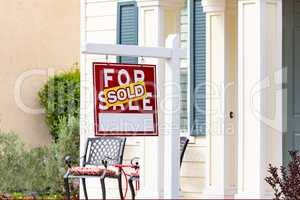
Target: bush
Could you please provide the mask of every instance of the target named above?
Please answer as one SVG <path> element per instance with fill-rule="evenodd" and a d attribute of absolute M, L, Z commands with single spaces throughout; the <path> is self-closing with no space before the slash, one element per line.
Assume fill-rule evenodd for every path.
<path fill-rule="evenodd" d="M 57 147 L 57 151 L 64 155 L 63 159 L 67 155 L 72 157 L 75 162 L 74 164 L 79 164 L 79 159 L 80 155 L 79 154 L 80 140 L 79 127 L 80 129 L 79 123 L 79 119 L 74 117 L 67 118 L 62 116 L 59 120 L 59 127 L 58 125 L 59 130 L 58 132 L 60 136 L 60 137 L 56 145 Z"/>
<path fill-rule="evenodd" d="M 80 96 L 80 73 L 78 68 L 78 64 L 74 64 L 77 66 L 77 69 L 71 71 L 58 74 L 50 78 L 45 85 L 39 92 L 39 101 L 42 106 L 45 110 L 46 114 L 46 122 L 48 125 L 51 134 L 56 142 L 59 137 L 59 122 L 61 118 L 68 118 L 72 117 L 79 118 Z"/>
<path fill-rule="evenodd" d="M 39 193 L 49 193 L 52 188 L 50 184 L 48 172 L 49 165 L 52 165 L 52 163 L 58 163 L 55 159 L 55 153 L 57 153 L 52 150 L 52 146 L 50 145 L 51 146 L 40 147 L 29 150 L 26 154 L 26 157 L 24 165 L 26 166 L 26 171 L 25 169 L 24 174 L 25 176 L 23 181 L 24 183 L 24 191 L 29 192 L 27 191 Z M 55 166 L 52 170 L 54 170 L 58 171 L 59 166 Z M 52 173 L 53 176 L 59 176 L 59 174 L 57 173 Z M 56 187 L 55 189 L 56 191 L 52 190 L 51 192 L 59 192 L 59 191 Z"/>
<path fill-rule="evenodd" d="M 79 165 L 79 126 L 79 120 L 73 117 L 68 119 L 63 117 L 59 121 L 59 134 L 60 136 L 58 142 L 51 145 L 53 153 L 51 162 L 49 162 L 46 169 L 49 189 L 50 192 L 63 192 L 63 176 L 66 172 L 66 165 L 64 161 L 66 156 L 72 156 L 74 165 Z"/>
<path fill-rule="evenodd" d="M 0 199 L 2 198 L 1 193 L 10 193 L 12 198 L 21 198 L 32 193 L 34 196 L 44 198 L 56 197 L 61 198 L 64 191 L 63 175 L 65 174 L 67 168 L 64 161 L 65 156 L 70 155 L 73 159 L 75 164 L 79 165 L 79 117 L 80 95 L 80 74 L 78 68 L 69 72 L 56 75 L 48 80 L 44 87 L 39 92 L 39 99 L 40 103 L 46 112 L 46 120 L 55 143 L 46 146 L 31 149 L 27 148 L 18 136 L 13 133 L 0 132 Z M 78 191 L 78 187 L 74 183 L 72 188 L 75 195 Z"/>
<path fill-rule="evenodd" d="M 64 190 L 63 176 L 66 172 L 67 168 L 64 161 L 65 156 L 70 155 L 74 158 L 77 158 L 74 164 L 79 164 L 79 126 L 78 119 L 72 117 L 67 120 L 66 118 L 60 118 L 59 123 L 60 124 L 59 131 L 60 137 L 58 141 L 47 146 L 35 148 L 28 150 L 17 135 L 13 133 L 0 133 L 0 170 L 1 174 L 0 179 L 0 183 L 6 183 L 4 184 L 0 184 L 0 193 L 14 193 L 19 196 L 23 193 L 29 194 L 34 193 L 40 195 L 63 194 Z M 76 194 L 78 188 L 73 188 Z"/>
<path fill-rule="evenodd" d="M 0 191 L 12 192 L 11 191 L 19 192 L 24 190 L 23 185 L 25 165 L 23 164 L 26 157 L 25 145 L 16 134 L 10 132 L 8 133 L 1 133 L 0 136 L 0 173 L 1 171 L 0 180 Z"/>
<path fill-rule="evenodd" d="M 280 168 L 280 172 L 277 171 L 279 171 L 277 167 L 273 166 L 270 163 L 268 172 L 270 173 L 270 176 L 266 177 L 265 179 L 268 184 L 273 188 L 274 194 L 276 200 L 281 199 L 300 199 L 300 156 L 297 151 L 290 151 L 289 153 L 292 159 L 289 163 L 287 167 L 281 166 Z M 281 173 L 280 175 L 278 174 Z"/>

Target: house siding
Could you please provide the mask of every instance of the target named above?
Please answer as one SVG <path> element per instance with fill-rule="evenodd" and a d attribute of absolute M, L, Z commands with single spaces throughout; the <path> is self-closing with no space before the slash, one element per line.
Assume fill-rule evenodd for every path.
<path fill-rule="evenodd" d="M 204 190 L 205 186 L 205 181 L 206 173 L 205 175 L 206 160 L 206 156 L 207 146 L 205 137 L 196 137 L 198 138 L 193 138 L 191 139 L 192 141 L 187 148 L 181 169 L 181 191 L 183 192 L 183 196 L 186 198 L 199 198 Z"/>

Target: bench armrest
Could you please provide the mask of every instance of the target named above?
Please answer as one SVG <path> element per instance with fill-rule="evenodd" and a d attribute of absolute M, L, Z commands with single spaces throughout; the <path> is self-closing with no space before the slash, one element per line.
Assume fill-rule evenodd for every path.
<path fill-rule="evenodd" d="M 66 156 L 65 158 L 65 162 L 69 169 L 70 168 L 72 167 L 72 160 L 71 156 Z M 80 161 L 81 160 L 86 156 L 84 155 L 80 157 Z"/>

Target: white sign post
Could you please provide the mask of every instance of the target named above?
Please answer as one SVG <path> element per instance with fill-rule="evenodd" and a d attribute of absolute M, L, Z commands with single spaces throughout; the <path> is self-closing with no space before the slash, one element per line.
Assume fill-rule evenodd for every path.
<path fill-rule="evenodd" d="M 141 57 L 148 57 L 166 59 L 165 93 L 165 97 L 161 99 L 165 100 L 164 114 L 165 124 L 158 126 L 164 126 L 164 131 L 160 134 L 165 136 L 164 153 L 164 194 L 165 194 L 164 198 L 178 198 L 180 194 L 179 189 L 180 155 L 179 156 L 180 148 L 180 95 L 180 90 L 179 86 L 180 80 L 180 59 L 186 59 L 187 55 L 186 50 L 179 48 L 180 41 L 178 35 L 169 35 L 166 41 L 166 48 L 156 47 L 144 47 L 129 45 L 121 45 L 101 44 L 89 43 L 85 45 L 83 54 L 106 55 Z"/>

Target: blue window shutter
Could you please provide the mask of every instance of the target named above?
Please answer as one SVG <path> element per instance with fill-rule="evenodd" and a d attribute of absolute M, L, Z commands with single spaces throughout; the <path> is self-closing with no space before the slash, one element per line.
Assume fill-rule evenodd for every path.
<path fill-rule="evenodd" d="M 131 45 L 138 45 L 138 10 L 137 5 L 135 1 L 131 1 L 129 2 L 119 2 L 118 4 L 117 21 L 117 42 L 118 44 Z M 132 57 L 118 57 L 118 62 L 123 63 L 129 63 L 134 64 L 138 63 L 138 58 Z"/>
<path fill-rule="evenodd" d="M 206 127 L 206 16 L 203 11 L 202 2 L 201 0 L 190 0 L 190 34 L 191 38 L 190 39 L 190 54 L 190 62 L 192 85 L 192 96 L 191 102 L 193 106 L 191 116 L 192 121 L 191 128 L 192 126 L 191 135 L 194 136 L 198 136 L 205 135 Z"/>

